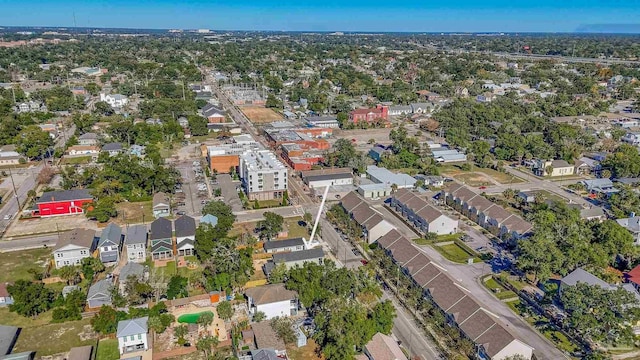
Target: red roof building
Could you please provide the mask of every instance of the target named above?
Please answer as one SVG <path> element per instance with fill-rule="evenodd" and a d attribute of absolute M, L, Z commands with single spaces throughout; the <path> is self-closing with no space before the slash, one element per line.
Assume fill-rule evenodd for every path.
<path fill-rule="evenodd" d="M 386 106 L 379 105 L 372 109 L 357 109 L 350 112 L 349 117 L 349 121 L 355 124 L 359 122 L 365 122 L 370 123 L 381 120 L 385 122 L 388 121 L 388 107 Z"/>
<path fill-rule="evenodd" d="M 76 189 L 74 190 L 57 191 L 45 192 L 36 202 L 37 209 L 34 208 L 33 215 L 43 217 L 79 214 L 83 214 L 85 204 L 92 203 L 93 201 L 93 197 L 87 189 Z"/>
<path fill-rule="evenodd" d="M 632 284 L 635 288 L 640 290 L 640 265 L 638 265 L 624 275 L 625 281 Z"/>

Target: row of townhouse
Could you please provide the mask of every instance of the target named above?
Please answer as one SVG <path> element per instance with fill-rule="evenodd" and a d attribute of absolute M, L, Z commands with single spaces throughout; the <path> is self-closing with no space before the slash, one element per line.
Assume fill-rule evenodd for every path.
<path fill-rule="evenodd" d="M 127 228 L 126 235 L 120 226 L 111 223 L 104 228 L 98 237 L 95 230 L 80 228 L 73 229 L 60 235 L 53 252 L 54 261 L 56 268 L 79 265 L 83 259 L 96 255 L 104 264 L 110 264 L 118 262 L 123 248 L 127 249 L 127 260 L 135 262 L 144 262 L 146 258 L 146 252 L 147 234 L 146 227 L 142 225 L 134 225 Z"/>
<path fill-rule="evenodd" d="M 173 221 L 163 217 L 158 218 L 151 223 L 150 239 L 151 247 L 151 256 L 153 260 L 167 260 L 172 259 L 176 256 L 187 256 L 195 254 L 195 241 L 196 223 L 194 218 L 185 215 Z M 174 240 L 174 233 L 175 235 L 175 243 Z"/>
<path fill-rule="evenodd" d="M 439 235 L 452 234 L 458 231 L 458 220 L 450 217 L 446 215 L 430 204 L 424 199 L 415 194 L 410 189 L 398 189 L 392 196 L 390 200 L 390 206 L 399 213 L 411 224 L 422 233 L 434 233 Z"/>
<path fill-rule="evenodd" d="M 373 243 L 379 238 L 396 228 L 391 223 L 384 219 L 382 215 L 375 210 L 354 192 L 351 192 L 341 199 L 341 205 L 345 210 L 358 225 L 362 227 L 364 236 L 369 244 Z"/>
<path fill-rule="evenodd" d="M 529 235 L 533 229 L 533 225 L 518 215 L 510 212 L 467 187 L 460 184 L 455 184 L 443 190 L 441 194 L 447 204 L 455 209 L 493 234 L 507 240 L 510 239 L 517 239 Z"/>
<path fill-rule="evenodd" d="M 524 359 L 531 359 L 533 355 L 533 348 L 524 342 L 518 339 L 498 321 L 498 316 L 483 308 L 467 289 L 454 281 L 440 265 L 418 250 L 408 239 L 404 237 L 396 230 L 392 230 L 377 241 L 378 245 L 382 248 L 415 284 L 424 290 L 424 296 L 432 300 L 435 305 L 443 312 L 450 326 L 456 327 L 470 340 L 475 344 L 478 358 L 482 359 L 501 360 L 520 355 Z"/>

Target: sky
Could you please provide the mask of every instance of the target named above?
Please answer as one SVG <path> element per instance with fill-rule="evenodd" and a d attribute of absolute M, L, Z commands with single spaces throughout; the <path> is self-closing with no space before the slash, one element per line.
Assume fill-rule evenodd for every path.
<path fill-rule="evenodd" d="M 440 32 L 573 32 L 583 24 L 640 24 L 640 0 L 442 0 L 438 1 L 412 0 L 159 0 L 119 0 L 103 1 L 81 0 L 0 0 L 0 26 L 45 26 L 74 27 L 74 16 L 78 27 L 169 29 L 256 30 L 297 31 Z"/>

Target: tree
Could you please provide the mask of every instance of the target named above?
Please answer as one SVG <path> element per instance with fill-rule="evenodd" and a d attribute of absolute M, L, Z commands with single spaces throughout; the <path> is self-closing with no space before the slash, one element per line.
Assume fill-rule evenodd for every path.
<path fill-rule="evenodd" d="M 87 208 L 86 215 L 88 218 L 97 220 L 99 222 L 103 223 L 107 222 L 112 218 L 117 216 L 116 201 L 116 196 L 105 196 L 100 198 L 95 202 L 86 204 Z"/>
<path fill-rule="evenodd" d="M 200 351 L 202 351 L 207 359 L 210 357 L 210 352 L 213 347 L 213 349 L 217 348 L 218 344 L 219 344 L 219 340 L 217 337 L 209 335 L 198 339 L 196 343 L 196 348 Z"/>
<path fill-rule="evenodd" d="M 303 221 L 305 222 L 305 226 L 308 228 L 310 228 L 312 224 L 313 218 L 311 213 L 306 211 L 305 212 L 303 215 Z"/>
<path fill-rule="evenodd" d="M 74 290 L 66 295 L 63 306 L 54 309 L 52 314 L 52 318 L 53 322 L 58 323 L 69 321 L 80 320 L 82 317 L 81 313 L 85 303 L 86 303 L 86 294 L 79 290 Z"/>
<path fill-rule="evenodd" d="M 616 149 L 614 153 L 608 156 L 602 163 L 603 167 L 610 170 L 614 176 L 618 178 L 623 177 L 636 177 L 640 176 L 640 154 L 635 146 L 627 144 L 622 144 Z"/>
<path fill-rule="evenodd" d="M 509 200 L 509 201 L 514 199 L 517 194 L 517 193 L 514 189 L 508 188 L 504 190 L 502 194 L 503 195 L 505 199 Z"/>
<path fill-rule="evenodd" d="M 253 321 L 256 322 L 260 322 L 266 319 L 266 315 L 265 313 L 261 311 L 257 311 L 254 315 L 253 317 Z"/>
<path fill-rule="evenodd" d="M 216 238 L 225 237 L 229 230 L 232 228 L 236 218 L 230 206 L 224 202 L 220 201 L 211 201 L 204 205 L 202 212 L 203 215 L 210 214 L 215 216 L 218 218 L 218 222 L 215 228 L 217 231 Z"/>
<path fill-rule="evenodd" d="M 25 317 L 34 317 L 37 315 L 50 309 L 55 299 L 55 295 L 53 291 L 45 287 L 43 283 L 36 283 L 25 280 L 18 280 L 12 285 L 6 286 L 9 293 L 14 300 L 14 303 L 9 306 L 9 310 Z"/>
<path fill-rule="evenodd" d="M 126 319 L 127 315 L 126 313 L 119 311 L 111 307 L 103 304 L 99 311 L 90 321 L 92 326 L 95 331 L 101 334 L 106 335 L 115 333 L 117 329 L 117 322 Z"/>
<path fill-rule="evenodd" d="M 24 128 L 18 135 L 15 140 L 16 144 L 16 150 L 20 153 L 30 158 L 39 158 L 44 156 L 49 149 L 53 147 L 53 141 L 49 134 L 36 125 L 32 125 Z"/>
<path fill-rule="evenodd" d="M 286 344 L 290 344 L 295 342 L 297 338 L 295 332 L 293 328 L 293 324 L 290 318 L 286 317 L 276 317 L 270 320 L 270 325 L 279 338 L 285 342 Z"/>
<path fill-rule="evenodd" d="M 198 325 L 203 326 L 201 327 L 206 328 L 211 325 L 214 319 L 214 317 L 213 313 L 209 312 L 203 312 L 199 317 L 197 321 Z"/>
<path fill-rule="evenodd" d="M 227 321 L 231 319 L 233 315 L 233 308 L 230 302 L 228 301 L 221 301 L 223 302 L 219 303 L 216 309 L 220 318 L 226 321 Z"/>
<path fill-rule="evenodd" d="M 153 295 L 153 290 L 152 286 L 145 282 L 141 282 L 137 276 L 130 275 L 126 280 L 125 287 L 126 301 L 131 305 L 140 305 L 147 302 Z"/>
<path fill-rule="evenodd" d="M 278 99 L 272 94 L 267 95 L 267 99 L 265 105 L 268 108 L 282 108 L 282 102 Z"/>
<path fill-rule="evenodd" d="M 269 283 L 273 284 L 277 283 L 281 283 L 284 282 L 287 276 L 288 269 L 284 263 L 281 263 L 276 265 L 269 275 Z"/>
<path fill-rule="evenodd" d="M 58 270 L 59 274 L 62 279 L 66 280 L 68 285 L 74 285 L 79 282 L 81 278 L 80 277 L 81 269 L 75 266 L 68 265 L 63 267 Z"/>
<path fill-rule="evenodd" d="M 191 135 L 196 136 L 200 136 L 207 135 L 209 131 L 207 126 L 208 122 L 206 118 L 196 115 L 190 115 L 186 118 L 188 119 L 189 128 L 191 132 Z"/>
<path fill-rule="evenodd" d="M 386 301 L 378 303 L 374 306 L 372 313 L 370 315 L 371 322 L 372 322 L 376 333 L 379 332 L 385 334 L 390 334 L 393 327 L 393 321 L 396 315 L 395 307 L 393 305 L 390 300 L 386 300 Z"/>
<path fill-rule="evenodd" d="M 104 264 L 98 259 L 93 257 L 89 257 L 81 260 L 81 266 L 84 277 L 86 279 L 91 283 L 96 274 L 104 271 L 105 269 Z"/>
<path fill-rule="evenodd" d="M 260 237 L 269 241 L 279 233 L 282 231 L 283 227 L 284 219 L 281 215 L 271 212 L 265 212 L 263 215 L 265 219 L 258 222 L 257 227 L 260 232 Z"/>
<path fill-rule="evenodd" d="M 175 275 L 170 278 L 167 288 L 167 298 L 171 300 L 174 299 L 183 298 L 188 296 L 187 286 L 188 284 L 188 279 L 179 275 Z"/>
<path fill-rule="evenodd" d="M 113 115 L 115 111 L 114 110 L 107 102 L 103 101 L 99 101 L 94 104 L 94 112 L 101 115 L 105 116 L 109 116 Z"/>
<path fill-rule="evenodd" d="M 177 326 L 174 329 L 174 334 L 177 338 L 177 344 L 183 346 L 186 342 L 185 337 L 188 333 L 188 328 L 186 325 L 182 324 Z"/>

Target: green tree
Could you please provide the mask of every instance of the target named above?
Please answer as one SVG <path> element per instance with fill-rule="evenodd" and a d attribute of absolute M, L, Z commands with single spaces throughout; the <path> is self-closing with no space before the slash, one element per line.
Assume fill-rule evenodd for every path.
<path fill-rule="evenodd" d="M 130 305 L 140 305 L 146 302 L 153 297 L 153 288 L 149 284 L 145 282 L 141 282 L 137 276 L 129 276 L 126 280 L 125 284 L 125 288 L 126 300 Z"/>
<path fill-rule="evenodd" d="M 270 325 L 279 338 L 287 344 L 295 343 L 297 337 L 293 328 L 293 323 L 290 318 L 286 317 L 276 317 L 270 320 Z"/>
<path fill-rule="evenodd" d="M 288 269 L 284 263 L 281 263 L 276 265 L 269 275 L 269 283 L 273 284 L 277 283 L 281 283 L 284 282 L 287 276 Z"/>
<path fill-rule="evenodd" d="M 55 299 L 55 295 L 53 291 L 47 288 L 41 283 L 36 283 L 25 280 L 17 280 L 14 284 L 7 286 L 8 292 L 14 300 L 13 304 L 9 305 L 9 310 L 25 317 L 34 317 L 41 313 L 50 309 Z"/>
<path fill-rule="evenodd" d="M 53 147 L 53 141 L 49 134 L 36 125 L 32 125 L 24 128 L 18 135 L 15 140 L 16 146 L 16 150 L 20 153 L 30 158 L 38 158 L 44 156 L 49 149 Z"/>
<path fill-rule="evenodd" d="M 74 285 L 80 281 L 81 280 L 80 275 L 81 271 L 79 267 L 68 265 L 63 267 L 58 270 L 59 274 L 60 277 L 66 281 L 68 285 Z"/>
<path fill-rule="evenodd" d="M 199 317 L 197 321 L 198 324 L 203 327 L 206 328 L 212 324 L 214 319 L 214 317 L 213 313 L 209 312 L 203 312 Z"/>
<path fill-rule="evenodd" d="M 93 203 L 87 204 L 86 215 L 88 218 L 97 220 L 99 222 L 103 223 L 107 222 L 112 218 L 117 216 L 117 211 L 116 206 L 117 196 L 103 196 Z"/>
<path fill-rule="evenodd" d="M 114 110 L 107 102 L 103 101 L 99 101 L 94 104 L 94 112 L 103 116 L 110 116 L 114 114 L 115 112 Z"/>
<path fill-rule="evenodd" d="M 256 322 L 260 322 L 266 319 L 266 315 L 265 313 L 261 311 L 257 311 L 254 315 L 253 317 L 253 321 Z"/>
<path fill-rule="evenodd" d="M 97 273 L 103 272 L 105 269 L 104 264 L 98 259 L 93 257 L 89 257 L 81 260 L 81 266 L 84 277 L 86 279 L 91 283 Z"/>
<path fill-rule="evenodd" d="M 371 321 L 376 333 L 379 332 L 385 334 L 390 334 L 393 327 L 393 320 L 395 319 L 396 315 L 395 307 L 393 305 L 390 300 L 386 300 L 375 305 L 371 314 L 370 315 L 370 321 Z"/>
<path fill-rule="evenodd" d="M 208 134 L 208 126 L 207 128 L 208 120 L 203 117 L 195 115 L 190 115 L 187 117 L 190 131 L 193 136 L 202 136 Z"/>
<path fill-rule="evenodd" d="M 217 308 L 216 308 L 218 315 L 222 319 L 226 321 L 227 321 L 231 319 L 233 315 L 233 308 L 230 302 L 228 301 L 222 301 L 222 302 L 218 304 Z"/>
<path fill-rule="evenodd" d="M 211 355 L 212 348 L 214 349 L 218 347 L 219 342 L 218 338 L 214 336 L 204 336 L 206 337 L 199 338 L 196 343 L 196 347 L 198 350 L 203 352 L 205 356 L 205 358 L 209 359 Z"/>
<path fill-rule="evenodd" d="M 171 299 L 175 299 L 187 297 L 188 295 L 187 287 L 188 283 L 188 279 L 179 275 L 173 275 L 169 281 L 167 288 L 167 298 L 171 300 Z"/>
<path fill-rule="evenodd" d="M 117 322 L 126 319 L 127 315 L 125 312 L 118 311 L 111 307 L 103 304 L 99 311 L 90 321 L 92 326 L 95 331 L 101 334 L 106 335 L 115 333 L 117 329 Z"/>
<path fill-rule="evenodd" d="M 640 154 L 635 146 L 627 144 L 622 144 L 610 155 L 601 163 L 603 167 L 611 170 L 611 171 L 615 177 L 636 177 L 640 176 Z"/>
<path fill-rule="evenodd" d="M 186 342 L 185 337 L 188 333 L 188 328 L 186 325 L 182 324 L 175 327 L 174 328 L 174 334 L 177 338 L 177 344 L 183 346 Z"/>
<path fill-rule="evenodd" d="M 264 220 L 258 221 L 257 227 L 260 232 L 260 237 L 269 241 L 273 239 L 276 235 L 282 231 L 283 227 L 284 219 L 281 215 L 271 212 L 266 212 L 263 214 Z"/>

